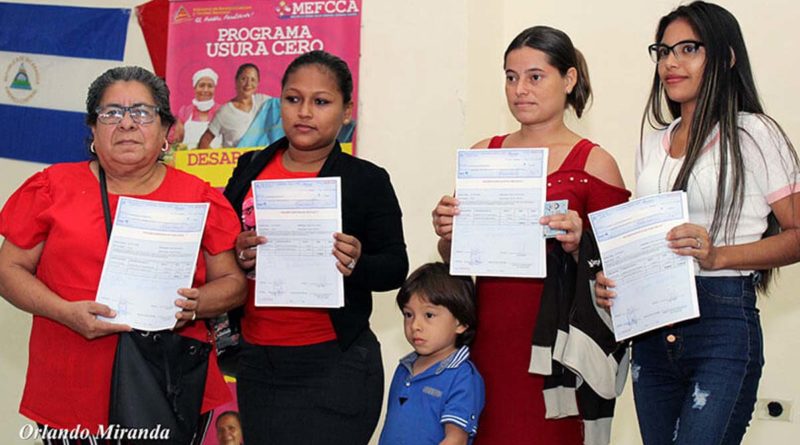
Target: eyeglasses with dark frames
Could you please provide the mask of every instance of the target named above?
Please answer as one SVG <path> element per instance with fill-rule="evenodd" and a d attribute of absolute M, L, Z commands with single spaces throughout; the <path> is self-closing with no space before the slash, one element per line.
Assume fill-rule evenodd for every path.
<path fill-rule="evenodd" d="M 652 60 L 656 63 L 658 63 L 667 58 L 670 53 L 674 55 L 677 61 L 695 59 L 700 53 L 700 49 L 705 46 L 702 42 L 691 40 L 684 40 L 670 46 L 660 43 L 655 43 L 649 46 L 648 50 Z"/>
<path fill-rule="evenodd" d="M 160 110 L 160 107 L 143 104 L 136 104 L 129 107 L 125 107 L 116 105 L 98 106 L 95 110 L 99 121 L 104 124 L 115 125 L 120 123 L 127 112 L 134 122 L 141 125 L 145 125 L 154 122 Z"/>

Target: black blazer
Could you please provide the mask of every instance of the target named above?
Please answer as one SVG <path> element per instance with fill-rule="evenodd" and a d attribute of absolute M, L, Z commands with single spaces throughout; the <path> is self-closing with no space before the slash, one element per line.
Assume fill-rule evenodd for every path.
<path fill-rule="evenodd" d="M 402 214 L 387 171 L 367 161 L 353 157 L 342 152 L 338 141 L 320 171 L 318 177 L 340 177 L 342 190 L 342 215 L 343 233 L 356 237 L 362 244 L 362 253 L 352 274 L 344 279 L 345 307 L 328 311 L 341 348 L 346 349 L 364 329 L 368 328 L 372 305 L 372 291 L 387 291 L 401 286 L 408 272 L 408 260 L 402 227 Z M 288 139 L 282 138 L 261 151 L 247 152 L 241 156 L 224 192 L 237 213 L 241 215 L 242 203 L 252 183 L 279 150 L 288 147 Z"/>

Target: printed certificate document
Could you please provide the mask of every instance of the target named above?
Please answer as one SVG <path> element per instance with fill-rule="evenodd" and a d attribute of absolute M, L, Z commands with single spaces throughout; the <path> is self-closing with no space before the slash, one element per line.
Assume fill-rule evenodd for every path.
<path fill-rule="evenodd" d="M 118 313 L 114 319 L 102 319 L 115 323 L 127 324 L 139 330 L 152 331 L 172 328 L 176 323 L 175 313 L 180 310 L 173 302 L 180 297 L 176 291 L 180 288 L 189 288 L 192 284 L 209 206 L 209 203 L 176 203 L 145 200 L 120 196 L 96 298 L 97 302 L 107 305 Z"/>
<path fill-rule="evenodd" d="M 257 234 L 267 237 L 267 243 L 257 246 L 255 289 L 255 306 L 262 306 L 334 308 L 344 306 L 343 276 L 336 267 L 337 258 L 332 254 L 334 241 L 333 234 L 341 231 L 341 196 L 340 177 L 284 180 L 265 180 L 252 182 Z"/>
<path fill-rule="evenodd" d="M 456 196 L 459 201 L 460 213 L 454 217 L 450 270 L 452 275 L 465 275 L 511 277 L 542 277 L 546 275 L 544 230 L 538 219 L 543 215 L 546 198 L 546 183 L 548 151 L 542 148 L 523 148 L 519 149 L 481 149 L 459 150 L 457 154 Z"/>
<path fill-rule="evenodd" d="M 617 296 L 611 309 L 615 338 L 620 341 L 663 326 L 698 317 L 699 311 L 694 275 L 694 262 L 692 257 L 675 255 L 668 246 L 665 235 L 674 227 L 688 221 L 688 206 L 685 192 L 677 191 L 648 196 L 589 214 L 602 259 L 605 275 L 615 281 Z"/>

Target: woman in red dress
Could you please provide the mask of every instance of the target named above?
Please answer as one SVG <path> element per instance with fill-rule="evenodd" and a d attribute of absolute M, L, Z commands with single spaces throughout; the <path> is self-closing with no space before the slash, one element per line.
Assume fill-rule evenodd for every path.
<path fill-rule="evenodd" d="M 568 199 L 569 214 L 542 218 L 541 223 L 568 233 L 555 237 L 565 251 L 576 255 L 583 227 L 588 227 L 587 213 L 626 201 L 630 194 L 625 188 L 615 161 L 607 151 L 570 130 L 564 123 L 564 111 L 571 106 L 579 118 L 591 94 L 588 73 L 582 56 L 565 33 L 549 27 L 537 26 L 525 30 L 512 41 L 505 53 L 505 91 L 509 108 L 521 127 L 514 133 L 481 140 L 473 148 L 547 147 L 549 151 L 547 200 Z M 479 321 L 477 335 L 472 349 L 474 360 L 485 380 L 487 398 L 475 444 L 582 444 L 584 439 L 579 418 L 546 419 L 542 390 L 544 377 L 529 373 L 531 338 L 538 315 L 543 284 L 542 279 L 478 277 L 477 284 Z M 458 200 L 451 196 L 443 196 L 433 211 L 433 225 L 439 237 L 438 249 L 443 259 L 449 261 L 453 216 L 458 213 Z"/>
<path fill-rule="evenodd" d="M 235 260 L 233 251 L 239 221 L 223 195 L 200 179 L 159 162 L 168 145 L 166 136 L 175 119 L 169 107 L 169 92 L 163 80 L 141 67 L 119 67 L 110 69 L 95 80 L 88 90 L 86 120 L 91 132 L 90 161 L 55 164 L 32 176 L 8 199 L 0 213 L 0 235 L 6 238 L 0 246 L 0 295 L 16 307 L 33 315 L 29 346 L 29 365 L 19 413 L 51 430 L 75 431 L 101 435 L 100 439 L 82 437 L 81 443 L 112 443 L 108 435 L 110 396 L 118 333 L 132 330 L 128 325 L 104 321 L 97 316 L 113 318 L 117 315 L 110 307 L 95 301 L 108 244 L 101 191 L 101 171 L 105 177 L 110 216 L 113 220 L 121 196 L 155 201 L 210 204 L 191 288 L 175 289 L 175 333 L 209 343 L 210 334 L 203 319 L 212 318 L 243 303 L 247 283 Z M 188 422 L 200 424 L 191 444 L 201 443 L 207 424 L 198 418 L 231 399 L 214 355 L 210 354 L 203 400 L 197 418 Z M 74 444 L 80 441 L 43 434 L 44 444 Z M 187 394 L 192 388 L 182 387 Z"/>

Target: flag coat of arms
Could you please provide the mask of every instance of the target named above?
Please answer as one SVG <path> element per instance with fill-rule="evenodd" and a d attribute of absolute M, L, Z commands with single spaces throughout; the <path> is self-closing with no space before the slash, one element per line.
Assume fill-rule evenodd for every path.
<path fill-rule="evenodd" d="M 46 163 L 66 162 L 87 159 L 86 141 L 90 133 L 85 124 L 85 101 L 90 83 L 105 70 L 122 64 L 131 10 L 8 3 L 0 3 L 0 135 L 0 157 Z"/>

